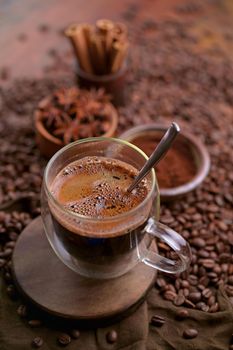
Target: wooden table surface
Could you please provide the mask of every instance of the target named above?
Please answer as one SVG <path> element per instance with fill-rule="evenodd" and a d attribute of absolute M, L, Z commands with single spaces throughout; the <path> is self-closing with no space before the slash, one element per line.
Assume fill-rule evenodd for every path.
<path fill-rule="evenodd" d="M 69 44 L 65 37 L 61 36 L 61 31 L 69 24 L 73 22 L 92 22 L 99 18 L 123 19 L 122 15 L 133 8 L 138 8 L 137 17 L 148 18 L 152 18 L 158 20 L 168 16 L 177 16 L 189 18 L 190 15 L 177 11 L 177 7 L 191 1 L 183 0 L 119 0 L 94 0 L 90 1 L 72 0 L 48 0 L 44 1 L 32 0 L 0 0 L 0 68 L 10 67 L 10 77 L 37 77 L 41 76 L 44 67 L 51 61 L 51 57 L 48 53 L 51 48 L 64 52 L 69 48 Z M 200 13 L 194 11 L 194 16 L 198 18 L 194 29 L 203 39 L 199 44 L 200 48 L 207 48 L 215 45 L 216 42 L 222 46 L 227 53 L 233 57 L 233 40 L 228 40 L 233 34 L 233 0 L 207 0 L 199 3 L 204 3 L 205 10 Z M 205 35 L 208 30 L 209 35 Z"/>

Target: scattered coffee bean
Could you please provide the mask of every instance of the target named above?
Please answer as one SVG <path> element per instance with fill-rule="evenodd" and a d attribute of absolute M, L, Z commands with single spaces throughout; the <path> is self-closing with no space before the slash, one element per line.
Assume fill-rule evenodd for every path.
<path fill-rule="evenodd" d="M 197 247 L 200 248 L 206 247 L 205 246 L 206 244 L 204 239 L 200 238 L 195 238 L 192 240 L 192 244 Z"/>
<path fill-rule="evenodd" d="M 196 303 L 200 301 L 201 299 L 201 293 L 199 292 L 193 292 L 191 293 L 190 293 L 188 298 L 191 302 Z"/>
<path fill-rule="evenodd" d="M 170 301 L 174 301 L 177 295 L 176 293 L 169 290 L 167 290 L 163 295 L 165 299 Z"/>
<path fill-rule="evenodd" d="M 26 306 L 22 304 L 21 306 L 20 304 L 17 310 L 17 314 L 21 317 L 23 318 L 27 316 L 27 308 Z"/>
<path fill-rule="evenodd" d="M 220 66 L 208 53 L 197 54 L 191 49 L 192 41 L 188 34 L 190 28 L 187 23 L 170 20 L 154 24 L 156 31 L 147 37 L 148 26 L 141 27 L 132 45 L 132 76 L 129 86 L 130 92 L 126 107 L 119 107 L 118 134 L 132 126 L 156 121 L 161 122 L 170 121 L 168 116 L 176 115 L 177 121 L 199 136 L 204 139 L 211 157 L 211 170 L 203 186 L 187 195 L 184 201 L 175 201 L 161 206 L 162 219 L 172 228 L 180 232 L 190 242 L 193 256 L 189 274 L 195 277 L 188 278 L 188 273 L 172 278 L 158 277 L 156 285 L 163 297 L 172 302 L 182 294 L 186 298 L 184 303 L 187 307 L 203 309 L 209 312 L 216 312 L 220 309 L 216 299 L 216 291 L 221 284 L 225 287 L 227 294 L 231 299 L 233 282 L 230 258 L 233 247 L 233 234 L 230 229 L 233 199 L 231 192 L 233 178 L 229 160 L 232 152 L 232 130 L 225 125 L 232 125 L 232 88 L 230 84 L 233 80 L 233 64 L 225 55 Z M 57 60 L 57 55 L 53 55 L 54 61 L 48 73 L 66 70 L 67 79 L 29 79 L 9 81 L 10 86 L 5 88 L 1 87 L 0 100 L 0 114 L 9 116 L 0 118 L 1 151 L 0 156 L 0 205 L 14 199 L 20 194 L 34 193 L 38 202 L 44 165 L 44 161 L 40 156 L 35 143 L 33 122 L 31 116 L 39 101 L 59 86 L 67 86 L 72 79 L 72 75 L 65 60 L 65 55 Z M 11 251 L 4 252 L 4 250 L 15 248 L 5 243 L 16 241 L 22 230 L 39 212 L 39 203 L 33 207 L 31 203 L 25 211 L 8 213 L 0 211 L 0 253 L 7 254 L 6 258 L 0 256 L 0 267 L 3 273 L 10 273 L 10 266 L 7 262 L 11 259 Z M 1 67 L 0 72 L 0 79 L 9 80 L 11 73 L 9 67 Z M 146 53 L 138 68 L 139 56 L 137 52 L 142 50 Z M 201 292 L 201 300 L 193 299 L 193 293 Z M 175 291 L 165 288 L 169 284 L 175 285 Z M 169 258 L 169 249 L 163 249 L 163 254 Z M 212 295 L 203 293 L 205 288 L 211 289 Z M 151 81 L 156 82 L 156 89 L 151 89 Z M 40 30 L 45 32 L 50 28 L 42 26 Z M 150 45 L 155 38 L 157 45 Z M 138 47 L 134 53 L 134 44 Z M 173 59 L 167 60 L 168 55 Z M 216 82 L 213 87 L 212 81 Z M 225 143 L 226 139 L 231 141 Z"/>
<path fill-rule="evenodd" d="M 185 299 L 184 305 L 190 308 L 195 308 L 195 304 L 190 301 L 191 300 Z"/>
<path fill-rule="evenodd" d="M 186 339 L 192 339 L 196 337 L 197 337 L 198 333 L 198 331 L 197 330 L 193 328 L 188 328 L 190 329 L 186 329 L 183 333 L 183 337 Z"/>
<path fill-rule="evenodd" d="M 42 324 L 43 323 L 39 320 L 37 319 L 33 319 L 28 321 L 28 325 L 33 328 L 36 328 L 41 326 Z"/>
<path fill-rule="evenodd" d="M 219 309 L 219 305 L 216 301 L 216 303 L 211 306 L 210 305 L 209 312 L 213 313 L 218 311 Z"/>
<path fill-rule="evenodd" d="M 180 320 L 186 319 L 189 315 L 189 314 L 188 310 L 184 309 L 181 309 L 177 311 L 176 316 L 177 319 Z"/>
<path fill-rule="evenodd" d="M 211 297 L 212 293 L 210 289 L 208 288 L 204 289 L 202 292 L 202 296 L 207 299 Z"/>
<path fill-rule="evenodd" d="M 71 337 L 74 339 L 78 339 L 80 336 L 80 331 L 76 329 L 72 329 L 70 332 Z"/>
<path fill-rule="evenodd" d="M 157 327 L 161 327 L 163 326 L 165 322 L 165 318 L 161 316 L 157 315 L 153 315 L 155 316 L 152 316 L 150 323 L 153 326 Z"/>
<path fill-rule="evenodd" d="M 107 342 L 111 344 L 116 342 L 118 338 L 118 335 L 116 331 L 114 330 L 109 331 L 106 335 L 106 338 Z"/>
<path fill-rule="evenodd" d="M 7 248 L 2 252 L 0 252 L 0 258 L 6 258 L 10 257 L 12 253 L 12 249 L 11 248 Z"/>
<path fill-rule="evenodd" d="M 13 249 L 15 246 L 15 242 L 14 241 L 10 241 L 5 244 L 5 248 L 9 248 Z"/>
<path fill-rule="evenodd" d="M 64 333 L 61 333 L 58 337 L 57 339 L 59 344 L 63 346 L 68 346 L 66 345 L 70 344 L 71 340 L 71 338 L 68 334 Z"/>
<path fill-rule="evenodd" d="M 159 288 L 161 288 L 165 286 L 166 284 L 165 280 L 162 278 L 157 278 L 156 283 Z"/>
<path fill-rule="evenodd" d="M 40 348 L 43 344 L 43 339 L 40 337 L 35 337 L 32 342 L 32 346 L 35 348 Z"/>
<path fill-rule="evenodd" d="M 183 295 L 176 295 L 178 296 L 174 299 L 173 304 L 177 306 L 181 306 L 184 302 L 185 300 L 185 296 Z"/>

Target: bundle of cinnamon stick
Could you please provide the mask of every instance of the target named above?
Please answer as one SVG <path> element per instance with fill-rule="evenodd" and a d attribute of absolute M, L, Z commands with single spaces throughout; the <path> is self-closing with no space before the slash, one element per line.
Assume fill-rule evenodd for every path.
<path fill-rule="evenodd" d="M 70 40 L 74 49 L 80 68 L 86 72 L 91 74 L 102 75 L 114 73 L 118 71 L 122 66 L 127 55 L 129 44 L 127 26 L 120 22 L 113 23 L 113 21 L 106 19 L 99 19 L 94 26 L 86 23 L 80 24 L 73 24 L 66 29 L 65 34 Z"/>

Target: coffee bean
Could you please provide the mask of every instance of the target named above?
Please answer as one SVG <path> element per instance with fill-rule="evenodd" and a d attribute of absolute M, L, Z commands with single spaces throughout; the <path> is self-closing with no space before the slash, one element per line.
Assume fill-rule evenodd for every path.
<path fill-rule="evenodd" d="M 176 291 L 178 291 L 180 289 L 181 285 L 181 283 L 179 279 L 176 279 L 175 284 Z"/>
<path fill-rule="evenodd" d="M 209 54 L 196 55 L 190 48 L 192 38 L 188 35 L 189 29 L 187 23 L 183 24 L 174 20 L 155 24 L 156 32 L 151 31 L 147 37 L 148 25 L 141 26 L 137 33 L 136 52 L 132 41 L 132 62 L 133 76 L 130 81 L 130 96 L 125 107 L 119 107 L 118 134 L 132 126 L 160 120 L 160 115 L 177 115 L 178 122 L 184 123 L 191 131 L 203 138 L 204 133 L 212 164 L 209 175 L 206 179 L 203 186 L 188 194 L 184 201 L 176 201 L 162 205 L 161 212 L 165 223 L 182 234 L 190 243 L 193 253 L 193 257 L 189 272 L 173 279 L 162 278 L 163 282 L 156 283 L 156 287 L 160 288 L 162 297 L 166 296 L 173 302 L 177 296 L 184 295 L 187 303 L 190 293 L 203 292 L 205 288 L 211 288 L 213 295 L 208 298 L 201 295 L 201 301 L 190 303 L 189 308 L 201 302 L 210 306 L 211 312 L 216 309 L 216 290 L 220 284 L 224 287 L 233 285 L 230 257 L 233 244 L 233 234 L 230 229 L 232 212 L 233 197 L 231 190 L 233 178 L 230 163 L 232 148 L 231 142 L 225 143 L 226 139 L 231 140 L 231 129 L 224 126 L 232 124 L 232 113 L 229 104 L 232 99 L 232 91 L 229 81 L 233 81 L 232 61 L 222 56 L 222 65 L 216 64 Z M 33 193 L 38 200 L 41 183 L 41 175 L 44 165 L 35 144 L 31 115 L 42 97 L 50 95 L 58 85 L 65 86 L 65 80 L 41 79 L 25 79 L 21 81 L 9 81 L 9 88 L 1 87 L 0 106 L 0 113 L 9 117 L 0 119 L 1 150 L 0 155 L 0 205 L 22 194 Z M 9 248 L 15 248 L 7 243 L 15 242 L 23 229 L 38 213 L 38 204 L 34 207 L 29 204 L 26 212 L 4 213 L 0 211 L 0 253 Z M 5 263 L 11 259 L 11 253 L 5 258 L 0 258 L 0 267 L 3 271 L 3 275 L 10 272 L 10 267 Z M 61 71 L 66 64 L 65 60 L 60 59 L 53 62 L 53 71 Z M 137 51 L 142 51 L 146 53 L 139 70 Z M 182 279 L 188 280 L 188 274 L 195 275 L 197 279 L 192 277 L 189 284 L 182 285 Z M 5 78 L 9 78 L 9 67 L 1 69 Z M 171 295 L 172 289 L 165 289 L 168 284 L 175 285 L 175 294 Z M 151 83 L 154 79 L 157 85 L 155 91 L 151 90 Z M 169 258 L 169 249 L 163 249 L 164 255 Z M 231 289 L 227 288 L 227 295 L 233 294 Z M 174 56 L 172 47 L 178 47 Z M 168 51 L 172 59 L 167 62 Z M 156 36 L 156 45 L 151 45 Z M 135 24 L 140 25 L 135 16 Z M 216 82 L 213 90 L 212 81 Z M 188 85 L 183 81 L 189 81 Z M 197 290 L 191 288 L 196 286 Z"/>
<path fill-rule="evenodd" d="M 185 296 L 183 295 L 176 295 L 178 296 L 174 299 L 173 304 L 177 306 L 181 306 L 184 302 L 185 300 Z"/>
<path fill-rule="evenodd" d="M 80 336 L 80 331 L 76 329 L 72 329 L 70 332 L 71 337 L 75 339 L 78 339 Z"/>
<path fill-rule="evenodd" d="M 206 268 L 208 269 L 212 269 L 213 268 L 215 264 L 214 260 L 210 259 L 200 259 L 200 263 Z"/>
<path fill-rule="evenodd" d="M 32 342 L 32 346 L 36 348 L 40 348 L 43 344 L 43 339 L 40 337 L 35 337 Z"/>
<path fill-rule="evenodd" d="M 201 277 L 199 281 L 201 285 L 205 286 L 206 287 L 207 287 L 210 281 L 208 277 L 205 275 Z M 205 272 L 206 274 L 206 271 Z"/>
<path fill-rule="evenodd" d="M 227 263 L 231 262 L 231 254 L 226 253 L 222 253 L 219 255 L 220 263 Z"/>
<path fill-rule="evenodd" d="M 181 282 L 181 286 L 184 288 L 189 288 L 189 282 L 186 280 L 182 280 Z"/>
<path fill-rule="evenodd" d="M 168 225 L 174 222 L 175 219 L 171 216 L 163 216 L 161 220 L 165 225 Z"/>
<path fill-rule="evenodd" d="M 209 308 L 210 307 L 203 302 L 199 302 L 196 304 L 196 308 L 203 311 L 208 312 Z"/>
<path fill-rule="evenodd" d="M 152 316 L 150 323 L 153 326 L 157 327 L 161 327 L 163 326 L 165 322 L 165 318 L 159 315 L 156 315 Z"/>
<path fill-rule="evenodd" d="M 64 333 L 60 333 L 57 339 L 57 340 L 59 344 L 59 345 L 66 346 L 69 344 L 70 344 L 71 340 L 71 338 L 68 334 Z"/>
<path fill-rule="evenodd" d="M 188 288 L 184 288 L 183 291 L 183 295 L 186 297 L 190 296 L 189 295 L 189 289 Z"/>
<path fill-rule="evenodd" d="M 216 301 L 216 300 L 215 296 L 211 295 L 213 296 L 210 296 L 207 302 L 208 306 L 212 306 Z"/>
<path fill-rule="evenodd" d="M 18 238 L 18 234 L 15 232 L 10 232 L 9 235 L 9 239 L 12 241 L 16 241 Z"/>
<path fill-rule="evenodd" d="M 15 246 L 15 242 L 14 241 L 10 241 L 5 244 L 5 248 L 9 248 L 13 249 Z"/>
<path fill-rule="evenodd" d="M 199 292 L 192 292 L 194 293 L 190 293 L 188 299 L 194 303 L 195 303 L 201 300 L 201 293 Z"/>
<path fill-rule="evenodd" d="M 190 308 L 195 308 L 195 304 L 188 299 L 185 299 L 185 303 L 184 301 L 185 306 L 189 307 Z"/>
<path fill-rule="evenodd" d="M 197 252 L 198 256 L 200 256 L 202 258 L 208 258 L 210 254 L 209 253 L 208 251 L 202 249 Z"/>
<path fill-rule="evenodd" d="M 167 291 L 163 294 L 163 295 L 165 299 L 170 301 L 174 301 L 177 295 L 177 294 L 169 290 Z"/>
<path fill-rule="evenodd" d="M 24 305 L 19 305 L 18 310 L 17 308 L 17 313 L 21 318 L 22 316 L 22 318 L 27 316 L 27 307 Z"/>
<path fill-rule="evenodd" d="M 201 284 L 200 283 L 197 287 L 199 291 L 200 289 L 201 293 L 205 288 L 205 286 Z"/>
<path fill-rule="evenodd" d="M 0 258 L 6 258 L 10 257 L 12 253 L 12 249 L 11 248 L 7 248 L 2 252 L 0 252 Z"/>
<path fill-rule="evenodd" d="M 205 246 L 206 244 L 204 239 L 200 238 L 196 238 L 192 240 L 192 244 L 197 247 L 200 248 L 206 247 Z"/>
<path fill-rule="evenodd" d="M 189 314 L 188 310 L 184 309 L 181 309 L 177 311 L 176 316 L 177 319 L 180 320 L 186 319 L 189 315 Z"/>
<path fill-rule="evenodd" d="M 208 288 L 204 289 L 202 292 L 202 296 L 207 299 L 211 297 L 212 293 L 210 289 Z"/>
<path fill-rule="evenodd" d="M 199 310 L 202 310 L 203 306 L 204 308 L 206 304 L 202 301 L 201 301 L 196 304 L 196 308 Z"/>
<path fill-rule="evenodd" d="M 189 282 L 192 286 L 196 286 L 198 284 L 198 280 L 197 276 L 191 274 L 190 276 L 189 274 L 189 279 L 188 277 Z"/>
<path fill-rule="evenodd" d="M 109 331 L 106 335 L 106 338 L 107 342 L 111 344 L 115 343 L 118 339 L 118 335 L 116 331 L 114 330 Z"/>
<path fill-rule="evenodd" d="M 33 319 L 28 321 L 28 325 L 33 328 L 36 328 L 41 326 L 42 324 L 43 323 L 39 320 L 37 319 Z"/>
<path fill-rule="evenodd" d="M 188 328 L 190 329 L 186 329 L 183 333 L 183 337 L 186 339 L 192 339 L 197 337 L 198 333 L 198 331 L 197 330 L 193 328 Z"/>
<path fill-rule="evenodd" d="M 166 284 L 165 280 L 162 278 L 157 278 L 156 283 L 159 288 L 161 288 L 165 286 Z"/>
<path fill-rule="evenodd" d="M 213 313 L 218 311 L 219 310 L 219 306 L 217 302 L 216 303 L 211 306 L 210 305 L 209 312 Z"/>

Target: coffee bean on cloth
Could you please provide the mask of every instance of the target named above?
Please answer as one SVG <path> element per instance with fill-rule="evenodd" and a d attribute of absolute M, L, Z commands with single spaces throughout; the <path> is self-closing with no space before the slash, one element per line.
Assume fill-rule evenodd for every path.
<path fill-rule="evenodd" d="M 217 349 L 222 350 L 228 349 L 232 332 L 233 316 L 233 309 L 229 299 L 224 290 L 220 288 L 217 294 L 217 299 L 220 306 L 221 312 L 211 313 L 204 312 L 196 309 L 187 309 L 178 307 L 166 300 L 162 300 L 159 294 L 156 290 L 152 290 L 147 298 L 148 302 L 148 319 L 155 314 L 162 314 L 166 318 L 166 322 L 163 327 L 160 328 L 156 327 L 150 328 L 147 345 L 149 349 L 153 349 L 153 345 L 157 350 L 172 349 L 180 349 L 191 350 L 196 349 L 213 350 Z M 193 331 L 190 329 L 198 330 L 198 335 Z"/>

